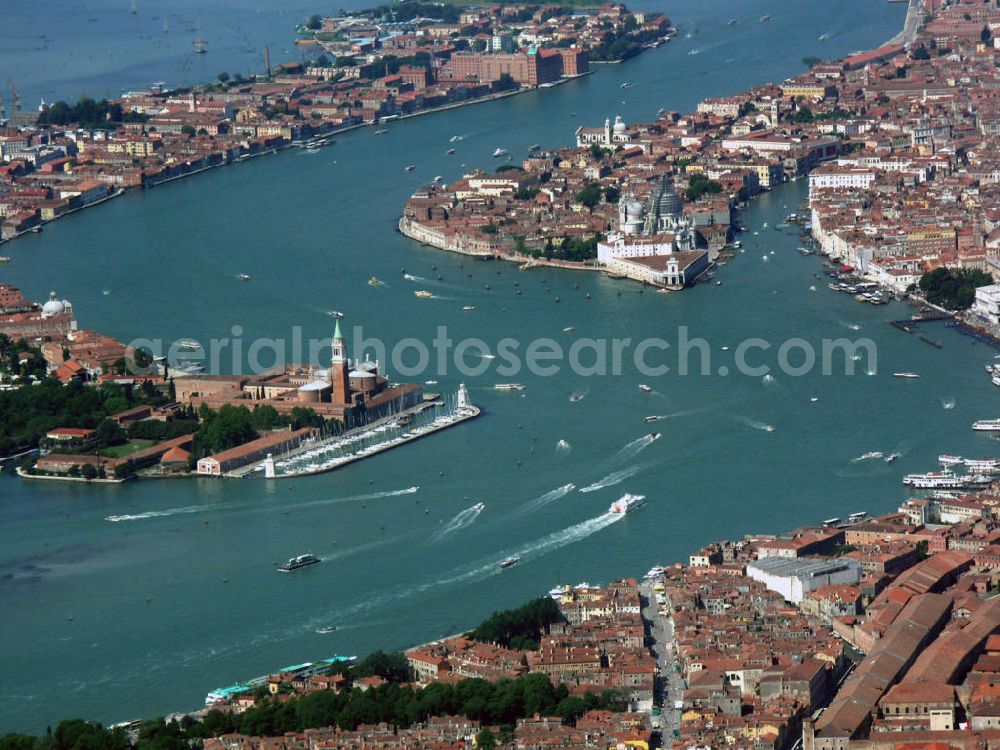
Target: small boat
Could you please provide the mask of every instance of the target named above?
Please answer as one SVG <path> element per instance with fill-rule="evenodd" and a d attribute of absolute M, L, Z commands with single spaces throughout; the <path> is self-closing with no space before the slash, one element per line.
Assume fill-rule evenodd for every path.
<path fill-rule="evenodd" d="M 528 152 L 532 152 L 536 151 L 540 149 L 540 144 L 532 144 L 532 145 L 528 147 Z"/>
<path fill-rule="evenodd" d="M 504 148 L 498 147 L 493 153 L 493 157 L 496 158 L 507 155 L 508 151 Z"/>
<path fill-rule="evenodd" d="M 657 432 L 653 432 L 647 435 L 647 437 L 652 441 L 654 441 L 660 438 L 661 434 L 661 433 Z"/>
<path fill-rule="evenodd" d="M 730 19 L 727 23 L 727 25 L 732 26 L 733 26 L 737 25 L 738 21 L 735 19 Z"/>
<path fill-rule="evenodd" d="M 564 334 L 565 333 L 569 333 L 575 331 L 575 327 L 571 326 L 568 326 L 563 329 Z"/>
<path fill-rule="evenodd" d="M 577 402 L 583 399 L 583 394 L 577 394 L 575 393 L 571 395 L 569 400 L 572 402 Z"/>
<path fill-rule="evenodd" d="M 645 422 L 659 422 L 660 418 L 654 414 L 650 414 L 648 417 L 644 417 L 643 420 Z"/>
<path fill-rule="evenodd" d="M 509 568 L 519 563 L 521 559 L 519 556 L 514 555 L 506 558 L 500 562 L 499 567 L 501 570 Z"/>
<path fill-rule="evenodd" d="M 720 280 L 715 280 L 715 282 L 714 282 L 716 286 L 722 286 L 723 282 Z"/>
<path fill-rule="evenodd" d="M 630 82 L 626 81 L 622 83 L 620 87 L 624 89 L 630 88 L 633 84 Z"/>
<path fill-rule="evenodd" d="M 344 317 L 344 313 L 340 311 L 336 310 L 329 310 L 328 313 L 331 317 L 339 318 L 343 318 Z"/>
<path fill-rule="evenodd" d="M 455 148 L 450 148 L 446 151 L 446 155 L 453 155 L 457 152 Z"/>
<path fill-rule="evenodd" d="M 901 454 L 897 452 L 894 452 L 885 457 L 885 463 L 890 464 L 894 462 L 900 458 Z"/>
<path fill-rule="evenodd" d="M 448 140 L 453 143 L 462 140 L 463 137 L 459 135 L 454 135 Z"/>
<path fill-rule="evenodd" d="M 9 263 L 11 262 L 11 258 L 7 256 L 0 256 L 0 264 L 4 264 Z"/>
<path fill-rule="evenodd" d="M 378 129 L 374 131 L 373 132 L 374 135 L 380 135 L 385 134 L 389 132 L 388 129 Z"/>
<path fill-rule="evenodd" d="M 243 273 L 242 273 L 237 276 L 238 279 L 242 281 L 247 281 L 251 279 L 250 275 Z"/>
<path fill-rule="evenodd" d="M 373 275 L 368 282 L 369 285 L 375 287 L 382 286 L 383 282 Z"/>
<path fill-rule="evenodd" d="M 465 311 L 473 311 L 476 309 L 475 306 L 469 305 L 465 305 L 467 306 L 463 306 L 462 310 Z"/>
<path fill-rule="evenodd" d="M 425 385 L 434 385 L 438 384 L 438 381 L 434 380 L 427 380 L 426 382 L 425 380 Z"/>
<path fill-rule="evenodd" d="M 111 292 L 109 289 L 105 289 L 103 290 L 102 291 L 102 295 L 107 296 L 109 296 Z"/>
<path fill-rule="evenodd" d="M 182 340 L 176 343 L 180 351 L 196 351 L 201 349 L 201 345 L 197 341 L 189 340 Z"/>
<path fill-rule="evenodd" d="M 613 503 L 609 506 L 608 513 L 625 515 L 637 509 L 645 504 L 645 495 L 634 495 L 627 493 L 618 500 Z"/>
<path fill-rule="evenodd" d="M 639 387 L 639 390 L 645 393 L 649 393 L 653 391 L 653 388 L 649 386 L 646 384 L 639 384 L 638 389 Z"/>
<path fill-rule="evenodd" d="M 415 165 L 411 164 L 405 166 L 405 171 L 409 172 L 414 170 L 415 169 Z"/>
<path fill-rule="evenodd" d="M 423 299 L 428 299 L 433 298 L 433 294 L 431 292 L 424 290 L 418 290 L 414 292 L 416 297 Z"/>
<path fill-rule="evenodd" d="M 443 176 L 439 175 L 433 178 L 433 182 L 439 183 L 443 180 Z"/>
<path fill-rule="evenodd" d="M 494 385 L 494 389 L 498 391 L 520 391 L 524 390 L 526 386 L 521 383 L 499 383 Z"/>
<path fill-rule="evenodd" d="M 312 554 L 304 554 L 289 559 L 287 563 L 277 566 L 278 572 L 290 572 L 300 568 L 310 566 L 321 562 L 320 558 Z"/>
<path fill-rule="evenodd" d="M 316 633 L 321 634 L 328 634 L 336 631 L 337 627 L 334 625 L 329 625 L 327 626 L 321 627 L 316 630 Z"/>
<path fill-rule="evenodd" d="M 894 377 L 906 379 L 916 379 L 920 377 L 920 375 L 915 373 L 909 372 L 897 372 L 893 373 Z"/>
<path fill-rule="evenodd" d="M 764 15 L 759 18 L 760 22 L 766 22 L 770 20 L 771 20 L 771 15 Z"/>

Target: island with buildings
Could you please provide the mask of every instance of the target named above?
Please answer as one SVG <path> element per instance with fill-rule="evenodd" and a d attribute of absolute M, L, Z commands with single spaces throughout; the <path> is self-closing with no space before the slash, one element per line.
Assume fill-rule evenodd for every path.
<path fill-rule="evenodd" d="M 322 369 L 310 364 L 291 364 L 253 375 L 206 374 L 189 359 L 174 367 L 166 360 L 93 331 L 79 329 L 72 304 L 53 293 L 44 305 L 24 299 L 19 289 L 0 284 L 0 461 L 18 458 L 18 474 L 24 478 L 120 482 L 135 478 L 243 476 L 258 470 L 273 478 L 333 470 L 479 416 L 463 386 L 454 398 L 424 393 L 420 384 L 389 382 L 376 360 L 350 360 L 338 318 L 334 328 L 330 364 Z M 184 351 L 188 358 L 199 352 Z"/>
<path fill-rule="evenodd" d="M 921 293 L 921 277 L 940 268 L 958 276 L 979 272 L 955 307 L 974 307 L 968 320 L 998 330 L 1000 287 L 986 285 L 1000 276 L 1000 182 L 995 155 L 1000 137 L 1000 106 L 997 102 L 1000 12 L 994 3 L 911 3 L 905 38 L 837 61 L 816 62 L 806 74 L 729 96 L 705 99 L 690 113 L 662 112 L 653 123 L 633 124 L 609 116 L 603 126 L 577 128 L 575 148 L 532 152 L 493 171 L 472 171 L 453 184 L 422 187 L 407 201 L 399 229 L 417 241 L 453 252 L 600 270 L 673 289 L 690 283 L 744 230 L 735 211 L 745 201 L 788 180 L 809 179 L 809 204 L 798 218 L 806 226 L 812 246 L 835 261 L 849 282 L 838 288 L 854 290 L 856 281 L 881 286 L 887 294 Z"/>
<path fill-rule="evenodd" d="M 85 98 L 74 104 L 42 104 L 37 111 L 0 112 L 0 242 L 41 229 L 45 223 L 120 195 L 130 188 L 150 188 L 170 180 L 292 146 L 318 148 L 331 142 L 336 132 L 552 85 L 589 73 L 589 60 L 617 61 L 663 43 L 673 31 L 668 18 L 661 12 L 631 12 L 622 4 L 569 8 L 556 5 L 514 4 L 479 8 L 426 4 L 409 0 L 393 5 L 387 16 L 377 12 L 315 20 L 316 28 L 299 37 L 300 48 L 315 57 L 273 65 L 266 49 L 263 73 L 249 77 L 220 73 L 218 82 L 194 88 L 168 89 L 162 84 L 98 102 Z M 432 11 L 447 18 L 428 17 Z"/>

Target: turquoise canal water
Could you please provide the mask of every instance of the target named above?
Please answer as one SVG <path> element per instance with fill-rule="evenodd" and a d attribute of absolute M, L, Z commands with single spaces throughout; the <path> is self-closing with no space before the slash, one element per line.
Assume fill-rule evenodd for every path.
<path fill-rule="evenodd" d="M 439 174 L 450 180 L 461 173 L 461 164 L 492 166 L 498 145 L 522 155 L 530 144 L 567 145 L 575 128 L 620 113 L 630 120 L 650 118 L 659 107 L 688 111 L 702 95 L 720 95 L 795 73 L 804 54 L 837 55 L 874 45 L 894 34 L 902 22 L 902 7 L 868 0 L 844 0 L 835 16 L 815 3 L 785 2 L 675 3 L 665 8 L 693 36 L 556 89 L 394 124 L 384 137 L 359 130 L 316 154 L 287 152 L 112 200 L 8 245 L 3 276 L 37 299 L 53 288 L 73 302 L 82 324 L 127 339 L 142 335 L 210 339 L 241 325 L 247 336 L 329 335 L 331 307 L 391 344 L 410 336 L 428 340 L 445 324 L 452 338 L 550 337 L 567 344 L 573 336 L 676 339 L 681 324 L 711 344 L 713 375 L 648 378 L 628 367 L 621 377 L 486 375 L 466 379 L 482 418 L 328 475 L 289 481 L 168 481 L 99 488 L 25 482 L 0 474 L 3 520 L 0 553 L 0 730 L 37 730 L 70 714 L 116 721 L 200 705 L 207 690 L 303 660 L 406 646 L 458 630 L 560 583 L 640 575 L 653 563 L 683 560 L 700 544 L 753 531 L 773 532 L 860 510 L 889 511 L 906 497 L 899 476 L 931 467 L 937 454 L 995 455 L 997 443 L 968 429 L 975 418 L 995 417 L 995 393 L 982 369 L 995 352 L 940 326 L 926 328 L 940 351 L 886 324 L 909 313 L 902 304 L 875 308 L 827 291 L 819 259 L 799 255 L 795 234 L 768 230 L 806 197 L 801 182 L 763 196 L 746 213 L 745 253 L 719 271 L 723 286 L 705 285 L 674 295 L 641 294 L 639 286 L 591 275 L 468 261 L 411 243 L 393 231 L 402 203 L 414 188 Z M 821 343 L 822 338 L 868 336 L 878 347 L 877 375 L 760 378 L 718 373 L 746 337 Z M 648 495 L 645 508 L 613 523 L 603 513 L 625 491 Z M 275 574 L 272 563 L 311 550 L 326 562 L 290 575 Z M 850 460 L 871 449 L 903 453 L 893 466 Z M 524 393 L 495 393 L 493 382 L 524 381 Z M 452 392 L 464 378 L 451 372 L 433 390 Z M 496 563 L 516 553 L 522 564 L 500 573 Z M 920 380 L 895 380 L 892 371 L 920 372 Z M 440 298 L 420 301 L 412 292 L 423 287 Z M 374 274 L 387 282 L 378 289 L 365 283 Z M 314 632 L 327 623 L 339 626 L 331 635 Z M 463 512 L 478 501 L 486 504 L 481 514 Z M 426 281 L 403 280 L 400 267 Z"/>

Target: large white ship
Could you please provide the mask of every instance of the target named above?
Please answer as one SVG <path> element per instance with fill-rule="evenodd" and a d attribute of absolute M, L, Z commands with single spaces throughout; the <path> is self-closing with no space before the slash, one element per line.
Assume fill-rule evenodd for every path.
<path fill-rule="evenodd" d="M 627 493 L 618 500 L 611 504 L 608 510 L 609 513 L 622 514 L 630 513 L 645 504 L 645 495 L 633 495 Z"/>
<path fill-rule="evenodd" d="M 923 474 L 908 474 L 903 479 L 903 484 L 917 489 L 961 489 L 982 487 L 990 483 L 989 477 L 978 475 L 958 475 L 948 470 L 937 472 L 930 472 Z"/>
<path fill-rule="evenodd" d="M 976 431 L 987 431 L 991 432 L 996 431 L 1000 431 L 1000 419 L 994 419 L 990 420 L 978 420 L 972 424 L 972 429 Z"/>

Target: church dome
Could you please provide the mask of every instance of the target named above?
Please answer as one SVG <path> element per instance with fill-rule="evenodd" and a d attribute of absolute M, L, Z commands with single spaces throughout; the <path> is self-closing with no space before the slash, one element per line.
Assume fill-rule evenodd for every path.
<path fill-rule="evenodd" d="M 56 291 L 51 291 L 49 299 L 42 307 L 42 313 L 44 317 L 50 317 L 62 314 L 66 311 L 67 303 L 64 301 L 57 300 Z"/>
<path fill-rule="evenodd" d="M 620 115 L 616 117 L 614 127 L 614 133 L 617 135 L 624 135 L 626 131 L 626 125 L 624 121 Z"/>
<path fill-rule="evenodd" d="M 626 205 L 626 212 L 627 218 L 631 220 L 637 219 L 641 219 L 643 212 L 643 205 L 638 201 L 633 200 Z"/>

